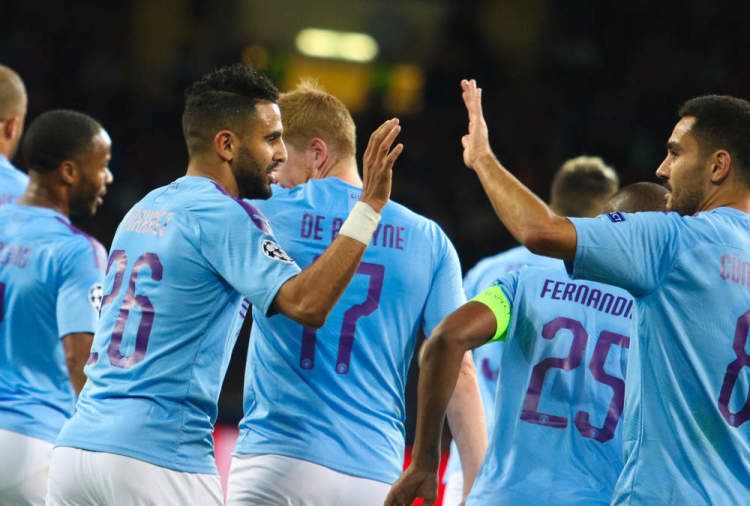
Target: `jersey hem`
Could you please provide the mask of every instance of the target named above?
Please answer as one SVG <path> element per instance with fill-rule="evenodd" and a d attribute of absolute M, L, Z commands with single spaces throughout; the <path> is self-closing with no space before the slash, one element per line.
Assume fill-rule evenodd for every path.
<path fill-rule="evenodd" d="M 395 474 L 387 477 L 383 474 L 372 473 L 371 470 L 367 470 L 334 464 L 324 459 L 316 458 L 309 455 L 300 454 L 289 451 L 279 451 L 273 450 L 263 451 L 259 450 L 253 451 L 234 450 L 233 456 L 252 455 L 275 455 L 297 459 L 323 466 L 338 472 L 356 477 L 382 482 L 390 485 L 395 482 L 399 475 Z"/>
<path fill-rule="evenodd" d="M 96 452 L 110 453 L 140 460 L 157 466 L 176 471 L 189 473 L 218 475 L 218 472 L 215 463 L 210 466 L 186 466 L 172 463 L 142 452 L 128 448 L 120 447 L 112 445 L 101 445 L 86 443 L 69 439 L 63 439 L 55 441 L 55 448 L 60 447 L 67 447 Z"/>

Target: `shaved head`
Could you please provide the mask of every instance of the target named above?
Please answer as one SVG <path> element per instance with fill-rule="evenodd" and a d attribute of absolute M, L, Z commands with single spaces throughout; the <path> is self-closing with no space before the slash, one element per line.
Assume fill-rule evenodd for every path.
<path fill-rule="evenodd" d="M 609 198 L 602 208 L 602 213 L 617 212 L 624 212 L 629 213 L 651 211 L 666 211 L 666 197 L 668 190 L 663 186 L 655 183 L 647 182 L 637 182 L 624 187 Z"/>
<path fill-rule="evenodd" d="M 18 74 L 7 66 L 0 65 L 0 120 L 4 120 L 12 116 L 25 116 L 27 103 L 27 99 L 25 87 L 23 82 Z"/>

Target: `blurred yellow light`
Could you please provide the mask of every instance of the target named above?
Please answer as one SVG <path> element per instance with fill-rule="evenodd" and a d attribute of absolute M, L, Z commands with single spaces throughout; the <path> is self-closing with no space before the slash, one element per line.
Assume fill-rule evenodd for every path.
<path fill-rule="evenodd" d="M 308 56 L 337 59 L 360 62 L 369 62 L 374 60 L 378 53 L 378 45 L 374 38 L 367 34 L 362 33 L 344 32 L 324 29 L 306 28 L 299 32 L 296 38 L 296 45 L 300 52 Z"/>

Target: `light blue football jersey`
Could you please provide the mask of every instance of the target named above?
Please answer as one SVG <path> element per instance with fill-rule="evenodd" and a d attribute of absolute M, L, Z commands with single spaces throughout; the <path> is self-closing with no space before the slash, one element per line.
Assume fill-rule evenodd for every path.
<path fill-rule="evenodd" d="M 487 288 L 494 285 L 501 276 L 528 266 L 540 267 L 545 266 L 554 266 L 561 264 L 560 260 L 534 254 L 522 245 L 481 260 L 477 265 L 467 272 L 463 282 L 464 289 L 467 299 L 472 298 Z M 488 435 L 491 434 L 494 423 L 494 417 L 495 397 L 498 374 L 504 344 L 501 340 L 483 345 L 473 350 L 473 356 L 478 375 L 479 388 L 483 404 Z M 451 441 L 449 459 L 444 475 L 445 478 L 462 469 L 456 443 Z"/>
<path fill-rule="evenodd" d="M 16 202 L 24 193 L 29 181 L 29 176 L 12 165 L 12 164 L 4 155 L 0 154 L 0 206 L 9 203 Z"/>
<path fill-rule="evenodd" d="M 75 228 L 65 216 L 49 208 L 8 204 L 0 208 L 0 428 L 53 443 L 64 422 L 73 414 L 75 398 L 66 363 L 62 338 L 71 333 L 94 333 L 101 298 L 106 252 L 97 241 Z"/>
<path fill-rule="evenodd" d="M 621 418 L 625 393 L 625 378 L 630 337 L 633 329 L 633 299 L 624 289 L 593 282 L 574 282 L 569 278 L 561 261 L 557 267 L 523 269 L 502 277 L 498 284 L 511 303 L 511 315 L 500 368 L 493 429 L 486 456 L 467 502 L 476 505 L 508 505 L 531 504 L 577 505 L 608 504 L 623 464 Z"/>
<path fill-rule="evenodd" d="M 636 298 L 639 317 L 638 339 L 632 342 L 623 433 L 626 462 L 615 492 L 614 504 L 700 504 L 727 505 L 750 504 L 750 346 L 747 339 L 750 326 L 750 215 L 731 208 L 720 208 L 683 218 L 674 213 L 609 214 L 593 219 L 572 219 L 578 236 L 576 257 L 571 269 L 575 277 L 605 282 L 627 288 Z"/>
<path fill-rule="evenodd" d="M 90 362 L 85 369 L 88 379 L 78 402 L 76 413 L 61 431 L 56 445 L 125 455 L 178 471 L 216 474 L 212 435 L 220 389 L 236 337 L 229 337 L 229 326 L 244 295 L 263 313 L 267 312 L 280 286 L 299 272 L 299 267 L 279 248 L 263 215 L 249 204 L 233 198 L 209 178 L 186 176 L 151 192 L 127 212 L 114 237 L 106 275 L 100 323 L 95 334 Z"/>
<path fill-rule="evenodd" d="M 382 218 L 354 278 L 321 330 L 306 329 L 281 315 L 266 318 L 261 311 L 253 310 L 254 323 L 250 340 L 245 381 L 244 416 L 236 449 L 237 454 L 276 454 L 313 462 L 347 474 L 388 483 L 395 481 L 403 468 L 405 404 L 404 395 L 408 369 L 421 327 L 427 336 L 444 317 L 464 303 L 459 260 L 453 245 L 437 224 L 392 201 L 382 210 Z M 310 181 L 290 191 L 274 186 L 274 196 L 266 202 L 253 202 L 268 216 L 284 249 L 302 266 L 308 266 L 330 244 L 350 210 L 360 197 L 361 190 L 334 178 Z M 238 317 L 235 326 L 238 330 L 242 319 Z"/>

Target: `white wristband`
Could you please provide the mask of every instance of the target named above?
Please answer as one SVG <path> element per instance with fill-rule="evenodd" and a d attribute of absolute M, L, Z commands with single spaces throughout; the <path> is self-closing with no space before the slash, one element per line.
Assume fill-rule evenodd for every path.
<path fill-rule="evenodd" d="M 339 234 L 345 235 L 361 242 L 367 246 L 373 235 L 381 218 L 380 214 L 374 210 L 366 203 L 359 201 L 354 205 L 347 218 L 339 230 Z"/>

